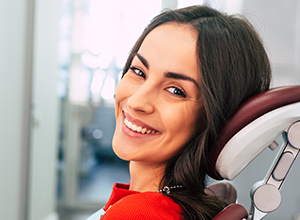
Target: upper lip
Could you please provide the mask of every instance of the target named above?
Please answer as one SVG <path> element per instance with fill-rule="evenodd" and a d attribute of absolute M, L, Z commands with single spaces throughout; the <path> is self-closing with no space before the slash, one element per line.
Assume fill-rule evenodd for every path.
<path fill-rule="evenodd" d="M 142 126 L 140 127 L 145 128 L 148 130 L 159 132 L 156 129 L 141 121 L 140 120 L 133 117 L 128 113 L 123 111 L 124 117 L 126 118 L 132 123 L 138 126 Z"/>

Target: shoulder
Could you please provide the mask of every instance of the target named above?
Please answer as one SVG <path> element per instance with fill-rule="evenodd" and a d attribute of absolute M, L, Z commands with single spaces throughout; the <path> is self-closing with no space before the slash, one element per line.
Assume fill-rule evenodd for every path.
<path fill-rule="evenodd" d="M 144 193 L 136 194 L 125 197 L 116 203 L 108 209 L 106 213 L 101 219 L 105 220 L 116 219 L 130 219 L 134 220 L 141 219 L 145 220 L 150 219 L 165 220 L 163 219 L 170 220 L 177 220 L 181 219 L 181 215 L 182 211 L 181 207 L 170 198 L 159 193 L 153 192 L 146 192 Z"/>

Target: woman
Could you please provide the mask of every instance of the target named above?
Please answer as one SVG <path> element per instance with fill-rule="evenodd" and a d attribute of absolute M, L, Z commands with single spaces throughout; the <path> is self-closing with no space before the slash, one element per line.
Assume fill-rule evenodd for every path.
<path fill-rule="evenodd" d="M 113 150 L 121 159 L 130 161 L 130 173 L 131 179 L 129 184 L 116 184 L 110 199 L 102 212 L 107 211 L 100 220 L 120 219 L 211 219 L 225 207 L 226 203 L 218 198 L 205 193 L 205 179 L 207 171 L 205 159 L 215 144 L 221 127 L 243 101 L 252 96 L 268 89 L 270 81 L 270 66 L 269 61 L 260 39 L 250 24 L 243 18 L 225 15 L 205 6 L 193 6 L 187 8 L 171 11 L 166 11 L 154 18 L 150 24 L 144 31 L 132 49 L 124 69 L 122 78 L 117 88 L 115 97 L 116 105 L 116 128 L 113 140 Z"/>

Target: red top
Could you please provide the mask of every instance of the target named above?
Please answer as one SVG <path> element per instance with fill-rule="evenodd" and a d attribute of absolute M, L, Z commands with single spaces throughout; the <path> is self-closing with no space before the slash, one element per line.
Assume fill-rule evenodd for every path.
<path fill-rule="evenodd" d="M 101 219 L 102 220 L 142 220 L 179 220 L 181 219 L 182 208 L 169 197 L 157 192 L 145 192 L 141 193 L 136 191 L 129 190 L 129 184 L 121 184 L 117 183 L 114 184 L 112 193 L 107 203 L 104 208 L 105 213 Z"/>

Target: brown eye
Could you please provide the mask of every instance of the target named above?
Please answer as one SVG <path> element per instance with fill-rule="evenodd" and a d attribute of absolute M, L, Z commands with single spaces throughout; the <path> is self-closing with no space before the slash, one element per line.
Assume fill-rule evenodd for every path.
<path fill-rule="evenodd" d="M 144 78 L 145 80 L 146 76 L 143 71 L 138 68 L 134 67 L 130 67 L 130 68 L 135 74 Z"/>
<path fill-rule="evenodd" d="M 170 87 L 166 89 L 168 90 L 168 91 L 173 94 L 177 96 L 184 97 L 185 99 L 186 95 L 181 89 L 180 89 L 176 87 Z"/>

